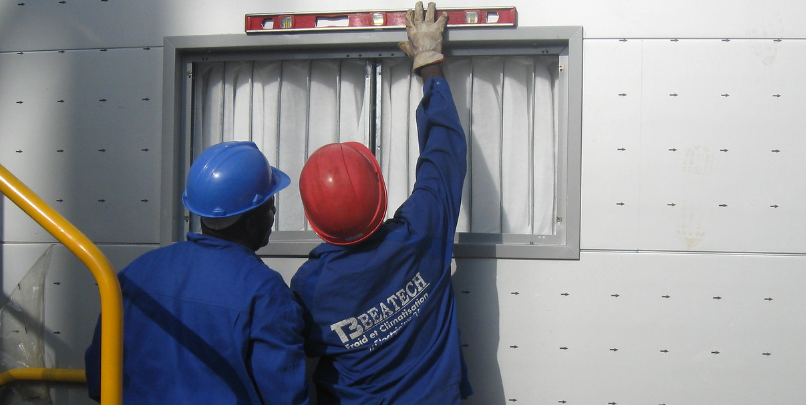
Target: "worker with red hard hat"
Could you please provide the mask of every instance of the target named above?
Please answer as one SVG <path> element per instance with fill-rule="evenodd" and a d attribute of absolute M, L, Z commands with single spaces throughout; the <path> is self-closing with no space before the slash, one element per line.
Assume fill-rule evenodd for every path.
<path fill-rule="evenodd" d="M 188 233 L 186 240 L 148 252 L 136 259 L 118 274 L 124 302 L 123 383 L 123 404 L 250 404 L 305 405 L 309 403 L 303 346 L 301 309 L 281 275 L 270 268 L 254 252 L 268 243 L 276 209 L 273 195 L 290 184 L 289 176 L 271 165 L 253 142 L 223 142 L 204 150 L 191 166 L 182 200 L 187 209 L 201 218 L 202 234 Z M 94 338 L 85 355 L 89 396 L 100 401 L 100 318 Z"/>
<path fill-rule="evenodd" d="M 306 216 L 313 229 L 325 242 L 311 251 L 308 259 L 292 278 L 291 288 L 303 307 L 305 323 L 306 354 L 319 358 L 313 376 L 319 404 L 456 405 L 472 392 L 462 354 L 450 266 L 466 168 L 466 140 L 449 87 L 441 67 L 444 56 L 441 51 L 442 35 L 447 19 L 445 13 L 437 19 L 434 2 L 424 14 L 422 2 L 407 14 L 408 41 L 401 43 L 400 48 L 413 59 L 413 71 L 423 79 L 424 95 L 416 112 L 420 151 L 412 193 L 389 220 L 384 222 L 387 200 L 383 177 L 376 158 L 363 144 L 351 142 L 325 145 L 310 156 L 300 175 L 300 191 Z"/>
<path fill-rule="evenodd" d="M 386 189 L 377 160 L 363 144 L 352 142 L 328 144 L 317 150 L 306 162 L 300 178 L 300 189 L 304 204 L 306 217 L 312 228 L 324 241 L 338 245 L 347 245 L 357 243 L 369 237 L 381 224 L 385 217 L 387 205 Z"/>

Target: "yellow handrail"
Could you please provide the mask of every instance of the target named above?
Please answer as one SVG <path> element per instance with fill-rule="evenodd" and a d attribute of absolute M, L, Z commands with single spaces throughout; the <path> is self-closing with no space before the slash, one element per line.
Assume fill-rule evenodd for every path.
<path fill-rule="evenodd" d="M 120 405 L 122 401 L 122 357 L 123 315 L 121 290 L 115 271 L 103 253 L 80 231 L 39 197 L 4 167 L 0 164 L 0 191 L 78 257 L 90 270 L 98 283 L 101 302 L 101 311 L 103 320 L 101 326 L 101 405 Z M 10 374 L 28 375 L 30 373 L 19 370 Z M 54 374 L 64 375 L 60 372 Z"/>
<path fill-rule="evenodd" d="M 29 368 L 21 368 L 13 369 L 0 373 L 0 387 L 15 381 L 52 381 L 61 382 L 86 383 L 85 370 L 39 368 L 31 367 Z"/>

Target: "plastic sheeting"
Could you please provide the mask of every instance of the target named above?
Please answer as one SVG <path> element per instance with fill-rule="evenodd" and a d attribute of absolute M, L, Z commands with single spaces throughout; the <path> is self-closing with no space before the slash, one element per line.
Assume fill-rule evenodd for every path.
<path fill-rule="evenodd" d="M 12 369 L 34 367 L 45 368 L 43 335 L 44 327 L 44 287 L 45 277 L 51 261 L 53 246 L 50 246 L 29 270 L 10 295 L 7 302 L 0 308 L 0 327 L 2 331 L 2 341 L 0 345 L 0 371 L 7 371 Z M 51 401 L 47 383 L 38 383 L 27 382 L 9 385 L 24 400 L 41 399 Z"/>
<path fill-rule="evenodd" d="M 296 183 L 305 160 L 318 147 L 331 142 L 357 141 L 375 147 L 388 188 L 390 217 L 411 191 L 418 151 L 414 111 L 422 95 L 422 80 L 411 72 L 410 60 L 397 58 L 375 60 L 360 59 L 212 62 L 198 64 L 194 87 L 194 154 L 217 142 L 233 140 L 252 140 L 266 153 L 271 163 L 290 175 L 294 184 L 278 195 L 277 231 L 310 230 L 305 220 Z M 469 165 L 458 231 L 475 233 L 553 235 L 556 215 L 558 80 L 558 56 L 478 56 L 450 59 L 444 66 L 469 143 Z"/>

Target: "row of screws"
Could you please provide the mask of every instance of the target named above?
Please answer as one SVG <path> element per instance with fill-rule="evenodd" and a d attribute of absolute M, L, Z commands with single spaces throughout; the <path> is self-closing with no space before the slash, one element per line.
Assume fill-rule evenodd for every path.
<path fill-rule="evenodd" d="M 108 52 L 110 48 L 98 48 L 97 50 L 101 52 Z M 151 47 L 148 46 L 140 48 L 143 50 L 147 50 L 145 51 L 151 50 Z M 22 51 L 19 51 L 15 53 L 18 55 L 24 55 L 27 53 Z M 63 54 L 67 52 L 66 50 L 58 50 L 57 52 L 61 54 Z M 47 52 L 52 52 L 50 51 L 35 51 L 36 53 Z M 128 49 L 130 48 L 125 48 Z"/>
<path fill-rule="evenodd" d="M 669 96 L 672 97 L 678 97 L 681 95 L 678 93 L 670 93 Z M 725 98 L 730 97 L 730 94 L 726 93 L 721 93 L 720 96 Z M 619 98 L 620 97 L 627 97 L 628 93 L 618 93 Z M 779 98 L 783 97 L 782 96 L 781 94 L 772 94 L 772 97 Z"/>
<path fill-rule="evenodd" d="M 622 296 L 622 294 L 615 293 L 609 295 L 614 298 L 618 298 Z M 571 294 L 567 292 L 559 293 L 559 295 L 566 297 L 570 296 Z M 766 297 L 762 299 L 767 302 L 773 301 L 773 297 Z M 463 290 L 459 292 L 466 295 L 472 293 L 468 290 Z M 717 300 L 721 300 L 724 298 L 721 296 L 713 296 L 712 299 Z M 659 297 L 661 298 L 668 299 L 672 296 L 667 294 Z M 509 294 L 514 295 L 520 295 L 521 293 L 517 291 L 514 291 Z"/>
<path fill-rule="evenodd" d="M 57 3 L 60 4 L 65 4 L 68 2 L 64 0 L 61 0 Z M 16 4 L 19 6 L 24 6 L 27 4 L 23 2 L 21 2 Z M 102 2 L 107 2 L 110 0 L 99 0 Z"/>
<path fill-rule="evenodd" d="M 103 98 L 98 100 L 98 102 L 100 102 L 104 103 L 108 101 L 108 99 Z M 16 104 L 20 105 L 24 104 L 24 101 L 20 100 L 19 100 L 15 102 Z M 150 101 L 151 99 L 147 97 L 140 99 L 143 101 Z M 55 101 L 58 103 L 65 103 L 66 101 L 62 99 Z"/>
<path fill-rule="evenodd" d="M 622 152 L 623 152 L 627 151 L 627 148 L 622 147 L 616 149 L 617 151 Z M 667 150 L 670 152 L 675 152 L 679 151 L 679 149 L 674 147 Z M 781 153 L 781 149 L 773 149 L 769 152 L 776 153 Z M 719 149 L 720 152 L 726 153 L 730 151 L 730 150 L 726 148 Z"/>
<path fill-rule="evenodd" d="M 65 152 L 65 149 L 57 149 L 56 151 L 57 153 L 61 153 Z M 147 152 L 150 150 L 147 148 L 143 148 L 139 150 L 143 152 Z M 108 150 L 103 148 L 102 148 L 97 150 L 99 152 L 105 152 Z M 23 153 L 24 151 L 19 149 L 14 151 L 17 153 Z"/>
<path fill-rule="evenodd" d="M 769 208 L 773 208 L 775 209 L 780 208 L 780 205 L 776 204 L 771 204 L 773 205 L 769 205 Z M 723 203 L 717 205 L 721 208 L 727 208 L 728 204 Z M 621 206 L 626 206 L 626 203 L 622 202 L 618 202 L 614 205 Z M 672 207 L 674 207 L 678 205 L 675 203 L 668 203 L 665 205 Z"/>
<path fill-rule="evenodd" d="M 719 41 L 727 43 L 731 41 L 732 40 L 728 38 L 724 38 Z M 681 40 L 677 38 L 671 38 L 673 39 L 669 39 L 669 41 L 674 42 L 680 42 Z M 779 38 L 775 38 L 777 39 L 773 39 L 773 42 L 782 42 L 783 40 Z M 625 38 L 621 39 L 619 39 L 619 42 L 628 42 L 629 40 Z"/>

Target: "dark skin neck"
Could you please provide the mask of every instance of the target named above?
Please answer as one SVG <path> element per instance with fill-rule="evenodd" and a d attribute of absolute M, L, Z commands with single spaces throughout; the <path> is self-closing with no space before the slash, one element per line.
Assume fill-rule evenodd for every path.
<path fill-rule="evenodd" d="M 254 220 L 248 220 L 243 223 L 229 228 L 225 231 L 216 230 L 209 228 L 202 224 L 202 234 L 233 242 L 240 244 L 254 251 L 259 250 L 258 238 L 256 231 Z"/>
<path fill-rule="evenodd" d="M 222 230 L 216 230 L 209 228 L 202 223 L 202 233 L 207 235 L 241 244 L 255 251 L 268 244 L 268 239 L 271 233 L 271 228 L 274 222 L 274 216 L 276 212 L 275 202 L 275 198 L 271 197 L 268 201 L 259 207 L 247 212 L 234 224 Z"/>

